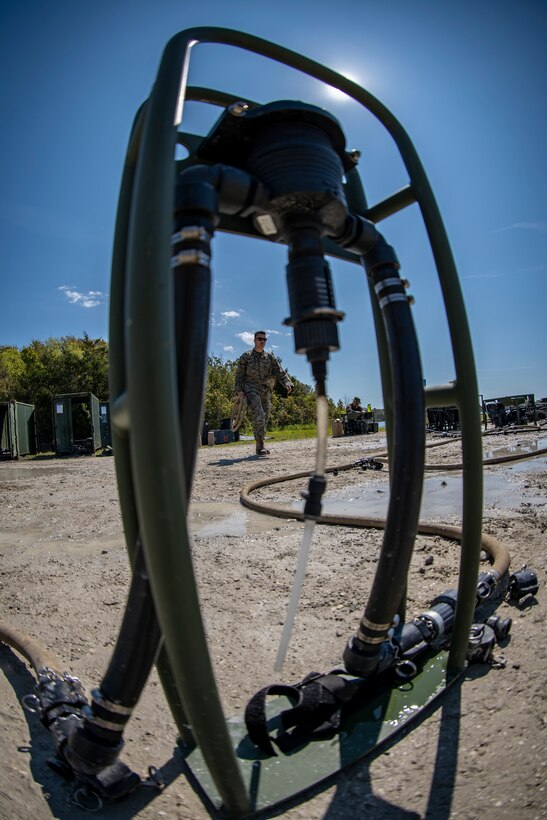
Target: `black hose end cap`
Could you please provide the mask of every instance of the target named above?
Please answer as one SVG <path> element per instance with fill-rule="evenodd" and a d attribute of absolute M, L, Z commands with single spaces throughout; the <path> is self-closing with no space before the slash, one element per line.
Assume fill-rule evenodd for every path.
<path fill-rule="evenodd" d="M 510 601 L 519 602 L 528 595 L 534 595 L 538 592 L 539 586 L 536 572 L 524 566 L 521 570 L 516 572 L 509 577 L 508 597 Z"/>
<path fill-rule="evenodd" d="M 509 618 L 504 619 L 500 616 L 491 616 L 486 620 L 486 624 L 492 628 L 498 642 L 507 639 L 510 633 L 513 619 Z"/>
<path fill-rule="evenodd" d="M 312 475 L 309 481 L 307 492 L 302 493 L 302 495 L 306 500 L 304 511 L 305 516 L 314 518 L 320 516 L 322 507 L 321 500 L 326 487 L 326 476 Z"/>

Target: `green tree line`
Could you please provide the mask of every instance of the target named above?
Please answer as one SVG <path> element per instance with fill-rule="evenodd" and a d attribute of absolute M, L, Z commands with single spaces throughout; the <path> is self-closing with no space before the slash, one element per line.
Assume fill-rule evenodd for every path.
<path fill-rule="evenodd" d="M 13 346 L 0 346 L 0 401 L 15 400 L 35 405 L 38 432 L 42 440 L 51 441 L 53 437 L 51 400 L 53 395 L 72 393 L 91 392 L 101 400 L 108 400 L 108 343 L 102 339 L 91 339 L 85 332 L 83 337 L 65 336 L 41 341 L 35 340 L 21 349 Z M 208 375 L 205 399 L 204 417 L 211 429 L 218 428 L 221 420 L 230 416 L 234 392 L 235 372 L 238 360 L 224 360 L 211 355 L 208 359 Z M 294 387 L 292 392 L 286 399 L 273 391 L 270 428 L 315 423 L 315 402 L 314 389 L 290 375 Z M 344 411 L 340 402 L 336 405 L 329 398 L 330 416 Z"/>
<path fill-rule="evenodd" d="M 108 399 L 108 344 L 102 339 L 91 339 L 85 332 L 82 338 L 67 336 L 40 341 L 35 340 L 21 349 L 10 346 L 0 347 L 0 401 L 15 400 L 35 405 L 38 435 L 41 440 L 49 442 L 53 439 L 52 424 L 52 396 L 59 394 L 90 392 L 102 399 Z"/>

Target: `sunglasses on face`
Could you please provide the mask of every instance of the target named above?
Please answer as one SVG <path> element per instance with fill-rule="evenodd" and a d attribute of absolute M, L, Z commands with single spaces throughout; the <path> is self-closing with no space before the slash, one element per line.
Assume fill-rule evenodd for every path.
<path fill-rule="evenodd" d="M 256 337 L 256 341 L 263 342 L 265 342 L 267 340 L 266 337 Z"/>

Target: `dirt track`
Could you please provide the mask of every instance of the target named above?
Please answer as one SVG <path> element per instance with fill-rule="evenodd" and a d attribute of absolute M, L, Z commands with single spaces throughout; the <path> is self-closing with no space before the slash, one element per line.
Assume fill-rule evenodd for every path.
<path fill-rule="evenodd" d="M 545 754 L 545 548 L 547 516 L 547 458 L 542 456 L 525 461 L 485 468 L 485 531 L 503 540 L 511 550 L 513 571 L 527 564 L 538 573 L 540 591 L 521 608 L 506 603 L 501 589 L 497 614 L 514 619 L 510 641 L 495 654 L 506 659 L 500 667 L 470 666 L 462 683 L 450 689 L 434 712 L 395 745 L 342 775 L 335 784 L 285 811 L 283 816 L 300 820 L 386 818 L 547 818 Z M 1 620 L 38 638 L 88 690 L 98 685 L 108 663 L 124 607 L 129 575 L 123 540 L 112 457 L 0 462 L 0 522 Z M 200 449 L 191 512 L 195 565 L 215 669 L 226 714 L 241 714 L 250 695 L 278 678 L 273 669 L 303 525 L 246 511 L 238 503 L 240 487 L 252 479 L 313 468 L 314 441 L 275 444 L 270 458 L 256 459 L 251 444 Z M 282 677 L 287 683 L 299 680 L 312 669 L 327 670 L 339 665 L 346 640 L 359 623 L 382 537 L 378 531 L 320 527 L 316 531 L 296 625 Z M 3 644 L 0 648 L 0 755 L 0 817 L 25 819 L 84 817 L 71 802 L 72 788 L 46 766 L 53 747 L 37 716 L 21 709 L 21 696 L 32 691 L 33 677 L 19 656 Z M 181 772 L 174 725 L 154 672 L 128 728 L 123 759 L 145 777 L 149 764 L 161 769 L 168 786 L 161 792 L 145 788 L 100 813 L 106 818 L 207 818 L 209 814 Z M 456 585 L 459 549 L 436 536 L 418 536 L 409 577 L 408 613 L 413 616 L 424 610 L 437 593 Z M 387 497 L 385 472 L 353 471 L 332 477 L 326 494 L 335 510 L 379 512 Z M 434 472 L 427 476 L 425 518 L 455 524 L 459 523 L 459 473 Z M 386 443 L 380 435 L 329 441 L 329 465 L 343 464 L 382 449 Z M 546 441 L 546 431 L 485 438 L 485 453 Z M 290 505 L 305 487 L 300 481 L 266 489 L 258 497 Z M 429 452 L 431 463 L 456 463 L 460 456 L 458 441 Z"/>

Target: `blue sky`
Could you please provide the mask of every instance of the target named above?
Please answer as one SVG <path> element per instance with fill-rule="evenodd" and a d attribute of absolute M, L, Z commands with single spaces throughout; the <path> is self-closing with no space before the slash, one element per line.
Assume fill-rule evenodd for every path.
<path fill-rule="evenodd" d="M 0 257 L 1 285 L 0 344 L 23 346 L 34 340 L 73 334 L 107 338 L 110 259 L 119 185 L 130 128 L 136 109 L 149 94 L 165 44 L 177 31 L 197 25 L 215 25 L 242 30 L 277 42 L 351 76 L 390 108 L 409 134 L 423 162 L 441 210 L 459 272 L 473 338 L 480 390 L 486 397 L 525 392 L 547 396 L 547 3 L 542 0 L 476 0 L 292 1 L 203 0 L 194 4 L 172 0 L 99 0 L 91 4 L 73 0 L 14 0 L 1 4 L 0 19 Z M 204 45 L 194 48 L 189 81 L 260 101 L 297 98 L 327 108 L 340 120 L 349 146 L 362 150 L 360 172 L 371 205 L 409 182 L 389 135 L 361 107 L 346 98 L 336 98 L 318 82 L 266 60 L 228 47 Z M 289 314 L 285 282 L 285 247 L 218 234 L 214 242 L 214 290 L 209 351 L 226 359 L 241 355 L 256 327 L 269 330 L 269 345 L 296 377 L 311 384 L 307 361 L 294 353 L 292 339 L 282 321 Z M 381 223 L 380 230 L 395 248 L 416 301 L 413 308 L 427 384 L 448 383 L 455 375 L 439 285 L 417 205 Z M 358 266 L 331 261 L 337 304 L 347 315 L 340 327 L 342 350 L 331 357 L 328 388 L 333 399 L 359 397 L 382 407 L 375 337 L 364 275 Z M 189 104 L 182 129 L 205 134 L 218 115 L 218 108 Z"/>

